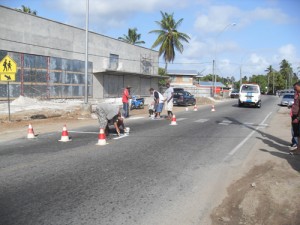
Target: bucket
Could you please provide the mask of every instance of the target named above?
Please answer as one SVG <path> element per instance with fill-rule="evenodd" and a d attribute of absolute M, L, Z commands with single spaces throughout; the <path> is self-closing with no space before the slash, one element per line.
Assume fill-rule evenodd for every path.
<path fill-rule="evenodd" d="M 128 127 L 126 127 L 124 131 L 125 133 L 129 133 L 130 132 L 130 128 Z"/>

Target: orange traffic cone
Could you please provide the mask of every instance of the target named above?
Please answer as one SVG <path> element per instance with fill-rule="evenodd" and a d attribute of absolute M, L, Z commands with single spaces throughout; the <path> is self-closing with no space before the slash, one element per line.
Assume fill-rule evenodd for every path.
<path fill-rule="evenodd" d="M 173 114 L 171 124 L 169 125 L 177 125 L 175 114 L 174 116 Z"/>
<path fill-rule="evenodd" d="M 106 145 L 107 144 L 106 141 L 106 136 L 103 128 L 100 128 L 100 131 L 98 137 L 98 143 L 95 145 Z"/>
<path fill-rule="evenodd" d="M 213 104 L 212 107 L 211 111 L 214 112 L 215 112 L 215 108 Z"/>
<path fill-rule="evenodd" d="M 66 126 L 67 125 L 64 125 L 61 138 L 59 141 L 63 142 L 67 142 L 72 140 L 69 138 L 68 132 Z"/>
<path fill-rule="evenodd" d="M 28 129 L 27 138 L 30 139 L 35 138 L 35 136 L 32 125 L 30 124 L 29 123 Z"/>
<path fill-rule="evenodd" d="M 194 111 L 198 111 L 198 109 L 196 105 L 194 105 Z"/>

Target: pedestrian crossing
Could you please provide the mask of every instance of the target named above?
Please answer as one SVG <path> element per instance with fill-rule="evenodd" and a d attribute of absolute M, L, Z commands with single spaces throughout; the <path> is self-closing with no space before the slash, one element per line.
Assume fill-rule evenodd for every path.
<path fill-rule="evenodd" d="M 216 121 L 217 124 L 223 126 L 228 126 L 233 125 L 235 126 L 240 125 L 245 127 L 245 128 L 249 127 L 253 127 L 264 128 L 268 127 L 268 124 L 257 124 L 253 122 L 242 122 L 225 119 L 225 120 L 220 121 Z M 214 122 L 214 119 L 202 118 L 200 119 L 195 120 L 192 122 L 199 123 L 205 123 L 210 121 Z M 190 121 L 191 119 L 190 118 L 180 117 L 175 119 L 178 122 L 188 120 Z M 130 117 L 132 118 L 128 118 L 128 120 L 135 120 L 144 119 L 148 117 Z M 156 119 L 153 121 L 159 121 L 166 120 L 163 118 L 159 118 L 161 119 Z"/>

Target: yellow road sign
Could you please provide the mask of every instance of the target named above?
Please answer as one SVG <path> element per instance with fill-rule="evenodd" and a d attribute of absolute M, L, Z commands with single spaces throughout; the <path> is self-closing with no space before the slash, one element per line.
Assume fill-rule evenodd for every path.
<path fill-rule="evenodd" d="M 7 55 L 8 56 L 6 56 L 1 60 L 0 65 L 0 73 L 16 73 L 17 71 L 17 64 L 12 58 Z"/>
<path fill-rule="evenodd" d="M 0 76 L 0 81 L 15 81 L 15 74 L 9 73 L 5 74 L 1 73 Z"/>
<path fill-rule="evenodd" d="M 12 58 L 7 55 L 0 61 L 0 81 L 15 81 L 15 75 L 17 72 L 17 64 Z"/>

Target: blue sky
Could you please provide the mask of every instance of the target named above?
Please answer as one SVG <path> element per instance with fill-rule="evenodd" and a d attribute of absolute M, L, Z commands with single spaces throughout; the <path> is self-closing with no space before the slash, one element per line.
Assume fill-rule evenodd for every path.
<path fill-rule="evenodd" d="M 234 76 L 238 81 L 241 67 L 242 76 L 250 76 L 254 74 L 265 74 L 265 69 L 272 64 L 274 69 L 279 70 L 279 63 L 284 59 L 288 60 L 296 73 L 300 70 L 300 45 L 300 1 L 296 0 L 167 0 L 149 0 L 145 1 L 137 0 L 89 0 L 89 26 L 90 30 L 110 37 L 117 38 L 127 34 L 129 28 L 137 28 L 142 40 L 146 42 L 143 46 L 150 49 L 156 38 L 155 34 L 148 34 L 152 30 L 159 29 L 155 22 L 161 19 L 160 11 L 174 14 L 175 20 L 184 19 L 178 31 L 186 33 L 191 37 L 190 44 L 184 44 L 184 54 L 177 53 L 173 64 L 168 65 L 168 69 L 191 69 L 196 70 L 204 75 L 212 73 L 212 60 L 216 61 L 216 73 L 222 77 Z M 12 8 L 19 8 L 24 5 L 36 10 L 39 16 L 78 27 L 85 28 L 86 0 L 0 0 L 2 5 Z M 164 61 L 160 58 L 160 66 L 164 68 Z"/>

